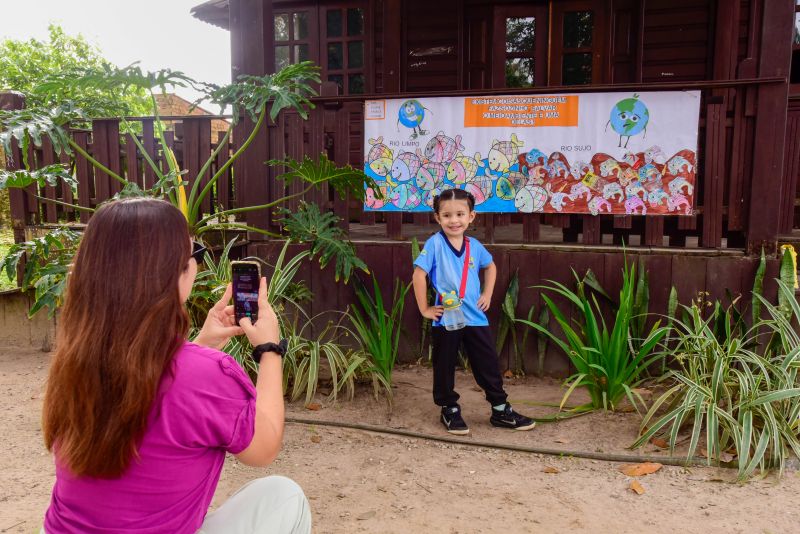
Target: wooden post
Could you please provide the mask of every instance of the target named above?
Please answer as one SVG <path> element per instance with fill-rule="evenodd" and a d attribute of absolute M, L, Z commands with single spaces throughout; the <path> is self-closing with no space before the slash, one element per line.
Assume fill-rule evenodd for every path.
<path fill-rule="evenodd" d="M 15 243 L 20 243 L 25 241 L 25 229 L 28 219 L 28 213 L 24 190 L 14 188 L 9 190 L 11 217 Z M 25 108 L 25 98 L 23 94 L 16 92 L 2 92 L 0 95 L 0 110 L 12 110 Z M 5 154 L 6 160 L 2 164 L 9 170 L 21 169 L 22 163 L 20 156 L 19 151 L 17 148 L 17 157 L 13 154 Z"/>
<path fill-rule="evenodd" d="M 232 77 L 234 81 L 242 74 L 260 76 L 274 71 L 273 38 L 274 28 L 272 2 L 264 2 L 260 0 L 231 0 L 229 6 L 232 60 Z M 269 168 L 263 163 L 269 159 L 267 124 L 264 124 L 258 135 L 234 164 L 234 178 L 236 182 L 237 198 L 237 206 L 241 207 L 263 204 L 273 199 L 272 190 L 272 179 L 267 179 Z M 248 226 L 276 230 L 268 210 L 257 210 L 244 214 Z M 233 130 L 233 144 L 235 148 L 241 147 L 252 131 L 255 124 L 245 116 Z M 252 241 L 265 239 L 261 233 L 249 232 L 248 239 Z"/>
<path fill-rule="evenodd" d="M 755 126 L 755 143 L 751 176 L 751 188 L 747 237 L 747 253 L 759 254 L 762 247 L 768 255 L 776 252 L 780 218 L 780 212 L 786 123 L 788 102 L 788 80 L 783 83 L 761 85 L 758 90 L 758 108 Z M 794 21 L 794 2 L 764 2 L 763 20 L 761 28 L 761 45 L 758 77 L 784 76 L 788 78 L 791 60 L 791 37 Z"/>

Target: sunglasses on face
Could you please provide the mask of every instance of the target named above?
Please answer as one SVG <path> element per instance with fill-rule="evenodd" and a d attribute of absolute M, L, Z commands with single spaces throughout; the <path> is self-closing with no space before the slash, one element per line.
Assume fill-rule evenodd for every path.
<path fill-rule="evenodd" d="M 207 249 L 207 248 L 200 243 L 193 240 L 192 244 L 192 248 L 191 257 L 195 259 L 195 260 L 199 265 L 203 261 L 204 255 Z"/>

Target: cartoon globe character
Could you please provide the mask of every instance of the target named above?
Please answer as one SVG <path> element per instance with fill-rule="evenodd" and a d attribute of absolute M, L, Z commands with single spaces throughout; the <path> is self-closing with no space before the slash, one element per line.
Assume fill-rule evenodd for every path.
<path fill-rule="evenodd" d="M 425 117 L 426 108 L 416 99 L 412 99 L 402 103 L 398 112 L 398 124 L 402 124 L 406 127 L 412 129 L 411 139 L 416 139 L 418 135 L 424 135 L 428 132 L 421 128 L 421 124 Z"/>
<path fill-rule="evenodd" d="M 648 109 L 644 103 L 639 100 L 639 94 L 634 94 L 632 98 L 627 98 L 617 102 L 610 112 L 610 119 L 606 125 L 606 131 L 610 123 L 612 128 L 619 136 L 619 141 L 618 146 L 622 148 L 622 137 L 626 138 L 624 146 L 626 148 L 631 137 L 643 132 L 646 136 L 646 128 L 650 118 Z"/>

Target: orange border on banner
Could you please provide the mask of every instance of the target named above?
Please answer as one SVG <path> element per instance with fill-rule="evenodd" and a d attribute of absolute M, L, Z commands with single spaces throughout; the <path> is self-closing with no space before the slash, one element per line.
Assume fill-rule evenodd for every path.
<path fill-rule="evenodd" d="M 364 105 L 365 107 L 364 114 L 365 120 L 385 120 L 386 116 L 386 100 L 366 100 Z M 366 109 L 368 102 L 378 102 L 382 103 L 383 107 L 382 117 L 374 117 L 370 118 L 367 116 Z"/>
<path fill-rule="evenodd" d="M 464 99 L 464 127 L 543 127 L 547 126 L 566 127 L 578 126 L 579 101 L 579 95 L 511 95 L 501 96 L 468 97 Z"/>

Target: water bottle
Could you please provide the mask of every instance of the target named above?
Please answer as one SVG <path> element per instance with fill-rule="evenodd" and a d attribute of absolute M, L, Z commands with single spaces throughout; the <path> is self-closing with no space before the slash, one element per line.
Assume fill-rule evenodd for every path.
<path fill-rule="evenodd" d="M 445 308 L 441 320 L 441 324 L 449 331 L 459 330 L 465 327 L 465 318 L 460 305 L 452 308 Z"/>

